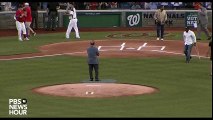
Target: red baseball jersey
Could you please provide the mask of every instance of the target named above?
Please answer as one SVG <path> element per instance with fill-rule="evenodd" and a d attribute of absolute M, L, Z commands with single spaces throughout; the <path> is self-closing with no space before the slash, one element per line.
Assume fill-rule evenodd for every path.
<path fill-rule="evenodd" d="M 16 13 L 16 20 L 20 22 L 25 22 L 26 17 L 21 15 L 25 14 L 24 13 L 24 11 L 22 10 L 17 10 Z M 21 18 L 21 16 L 22 16 L 22 17 Z"/>
<path fill-rule="evenodd" d="M 25 8 L 26 13 L 27 11 L 26 22 L 32 22 L 32 18 L 31 9 L 29 6 Z"/>

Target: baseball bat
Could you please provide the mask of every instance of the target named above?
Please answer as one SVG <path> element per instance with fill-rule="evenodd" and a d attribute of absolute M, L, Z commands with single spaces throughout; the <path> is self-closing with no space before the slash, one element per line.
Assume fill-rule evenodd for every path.
<path fill-rule="evenodd" d="M 199 52 L 197 46 L 193 46 L 195 47 L 195 50 L 200 60 L 200 58 Z"/>

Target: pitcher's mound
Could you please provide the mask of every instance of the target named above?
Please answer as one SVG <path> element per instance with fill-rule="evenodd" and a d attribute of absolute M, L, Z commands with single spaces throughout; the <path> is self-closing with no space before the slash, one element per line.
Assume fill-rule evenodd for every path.
<path fill-rule="evenodd" d="M 66 84 L 50 86 L 42 87 L 33 89 L 33 91 L 41 94 L 52 95 L 56 96 L 73 97 L 87 97 L 91 98 L 100 97 L 98 98 L 107 97 L 128 96 L 136 95 L 149 94 L 157 91 L 157 89 L 151 87 L 138 85 L 123 84 L 109 83 L 80 83 L 76 84 Z"/>

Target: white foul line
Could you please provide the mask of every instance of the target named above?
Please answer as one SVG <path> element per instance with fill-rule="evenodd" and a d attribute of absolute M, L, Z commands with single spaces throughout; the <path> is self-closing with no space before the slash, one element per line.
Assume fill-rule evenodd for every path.
<path fill-rule="evenodd" d="M 174 52 L 163 51 L 159 50 L 150 50 L 152 51 L 165 53 L 174 54 L 180 55 L 184 55 L 186 54 Z M 210 57 L 201 56 L 200 57 L 204 58 L 208 58 Z M 198 57 L 198 55 L 190 55 L 193 56 Z"/>
<path fill-rule="evenodd" d="M 86 53 L 84 52 L 74 52 L 72 53 L 65 53 L 59 54 L 45 55 L 37 56 L 27 57 L 13 58 L 4 59 L 0 59 L 0 61 L 3 60 L 1 61 L 5 60 L 7 61 L 10 60 L 20 60 L 25 59 L 38 58 L 47 57 L 56 56 L 67 55 L 71 55 L 81 53 Z"/>

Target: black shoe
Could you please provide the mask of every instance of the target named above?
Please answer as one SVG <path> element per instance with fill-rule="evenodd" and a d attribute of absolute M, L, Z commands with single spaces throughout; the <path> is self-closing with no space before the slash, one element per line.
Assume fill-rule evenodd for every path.
<path fill-rule="evenodd" d="M 51 29 L 46 29 L 44 30 L 49 31 Z"/>
<path fill-rule="evenodd" d="M 94 80 L 97 81 L 99 81 L 99 79 Z"/>
<path fill-rule="evenodd" d="M 212 36 L 211 36 L 206 40 L 211 40 Z"/>
<path fill-rule="evenodd" d="M 52 31 L 56 31 L 56 29 L 52 29 Z"/>
<path fill-rule="evenodd" d="M 202 40 L 199 38 L 195 39 L 198 40 Z"/>
<path fill-rule="evenodd" d="M 90 79 L 90 81 L 93 81 L 93 79 Z"/>
<path fill-rule="evenodd" d="M 191 59 L 192 59 L 191 55 L 190 58 Z"/>

